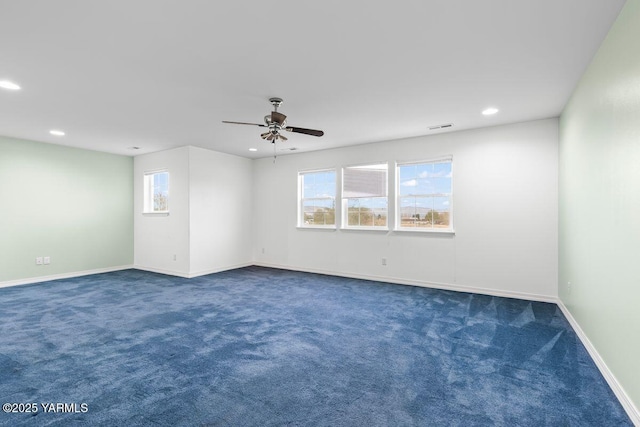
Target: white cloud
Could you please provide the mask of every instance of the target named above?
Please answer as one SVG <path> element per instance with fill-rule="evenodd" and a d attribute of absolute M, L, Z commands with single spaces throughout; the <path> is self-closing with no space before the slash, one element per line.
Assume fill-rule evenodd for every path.
<path fill-rule="evenodd" d="M 445 201 L 442 203 L 444 206 L 447 206 L 451 203 L 449 201 Z"/>
<path fill-rule="evenodd" d="M 452 177 L 452 173 L 451 171 L 441 170 L 442 171 L 434 172 L 424 171 L 419 174 L 419 178 L 423 178 L 432 177 L 436 178 L 439 177 L 445 177 L 450 178 Z"/>
<path fill-rule="evenodd" d="M 411 180 L 405 181 L 400 185 L 404 186 L 413 187 L 417 186 L 417 180 L 413 179 Z"/>

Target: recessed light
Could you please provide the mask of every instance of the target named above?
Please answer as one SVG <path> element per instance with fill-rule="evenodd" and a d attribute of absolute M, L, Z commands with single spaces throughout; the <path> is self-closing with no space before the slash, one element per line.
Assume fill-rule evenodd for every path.
<path fill-rule="evenodd" d="M 60 130 L 50 130 L 50 132 L 49 133 L 56 136 L 64 136 L 65 134 L 65 132 Z"/>
<path fill-rule="evenodd" d="M 255 152 L 258 151 L 257 148 L 249 148 L 249 151 Z"/>
<path fill-rule="evenodd" d="M 499 111 L 497 108 L 491 107 L 482 111 L 482 114 L 485 115 L 491 115 L 495 114 Z"/>
<path fill-rule="evenodd" d="M 1 80 L 3 81 L 0 81 L 0 87 L 10 90 L 20 90 L 21 88 L 20 86 L 10 81 L 5 80 Z"/>

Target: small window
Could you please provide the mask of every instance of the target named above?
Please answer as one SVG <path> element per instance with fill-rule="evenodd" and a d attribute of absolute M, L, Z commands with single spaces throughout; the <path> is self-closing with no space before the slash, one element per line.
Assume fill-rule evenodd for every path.
<path fill-rule="evenodd" d="M 388 165 L 384 163 L 358 166 L 343 167 L 343 185 L 342 198 L 343 228 L 387 228 L 388 207 L 387 190 L 387 179 Z"/>
<path fill-rule="evenodd" d="M 144 176 L 144 213 L 165 213 L 169 212 L 169 172 L 165 171 L 146 173 Z"/>
<path fill-rule="evenodd" d="M 335 206 L 336 184 L 336 174 L 335 170 L 319 170 L 321 171 L 299 172 L 299 226 L 304 227 L 335 227 Z"/>
<path fill-rule="evenodd" d="M 449 158 L 417 163 L 397 164 L 397 187 L 398 201 L 397 206 L 398 214 L 397 217 L 397 229 L 437 231 L 449 231 L 453 230 L 452 205 L 452 160 Z"/>

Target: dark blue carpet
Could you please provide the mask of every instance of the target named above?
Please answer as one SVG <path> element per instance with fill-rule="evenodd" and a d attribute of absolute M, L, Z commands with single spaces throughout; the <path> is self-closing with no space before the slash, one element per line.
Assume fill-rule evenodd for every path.
<path fill-rule="evenodd" d="M 252 267 L 191 279 L 183 279 L 134 270 L 0 289 L 0 403 L 37 403 L 37 414 L 0 413 L 0 425 L 235 426 L 413 426 L 628 426 L 632 424 L 556 305 L 278 270 Z M 45 412 L 41 403 L 77 403 L 59 408 L 73 413 Z"/>

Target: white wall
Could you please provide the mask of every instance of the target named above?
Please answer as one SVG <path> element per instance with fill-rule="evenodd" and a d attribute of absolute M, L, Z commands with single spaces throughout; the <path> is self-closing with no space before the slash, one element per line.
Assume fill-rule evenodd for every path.
<path fill-rule="evenodd" d="M 134 161 L 135 231 L 135 266 L 141 268 L 189 277 L 253 263 L 286 268 L 384 280 L 539 299 L 551 299 L 557 297 L 557 209 L 558 123 L 557 118 L 518 124 L 278 157 L 275 165 L 271 158 L 252 160 L 192 147 L 185 147 L 136 157 Z M 396 232 L 297 229 L 297 172 L 303 170 L 385 161 L 390 163 L 390 186 L 393 182 L 395 161 L 428 159 L 445 155 L 453 155 L 455 235 Z M 144 171 L 168 169 L 170 173 L 170 216 L 142 216 L 142 184 Z M 387 266 L 380 264 L 383 257 L 387 259 Z"/>
<path fill-rule="evenodd" d="M 251 264 L 251 199 L 252 169 L 251 160 L 195 147 L 186 146 L 180 148 L 134 157 L 134 176 L 135 266 L 138 268 L 186 277 L 191 277 Z M 170 215 L 143 215 L 143 182 L 144 172 L 167 169 L 170 175 L 169 204 Z"/>
<path fill-rule="evenodd" d="M 190 271 L 189 224 L 189 147 L 182 147 L 174 149 L 134 157 L 134 263 L 136 268 L 144 269 L 182 276 L 188 276 Z M 166 169 L 169 173 L 169 215 L 143 215 L 143 189 L 144 173 L 161 169 Z"/>
<path fill-rule="evenodd" d="M 252 238 L 251 228 L 252 206 L 252 162 L 248 159 L 194 147 L 190 147 L 189 156 L 190 186 L 190 275 L 199 275 L 251 264 Z"/>
<path fill-rule="evenodd" d="M 437 286 L 538 299 L 551 299 L 557 297 L 558 122 L 556 118 L 531 122 L 315 152 L 281 156 L 274 165 L 271 157 L 254 161 L 253 187 L 254 235 L 254 259 L 257 264 L 357 277 L 365 277 L 398 282 Z M 454 217 L 455 235 L 430 234 L 403 232 L 309 230 L 297 228 L 297 172 L 303 170 L 334 167 L 371 162 L 388 161 L 390 167 L 389 180 L 393 186 L 395 161 L 430 159 L 444 155 L 453 155 Z M 386 267 L 380 262 L 383 257 L 388 259 Z"/>

